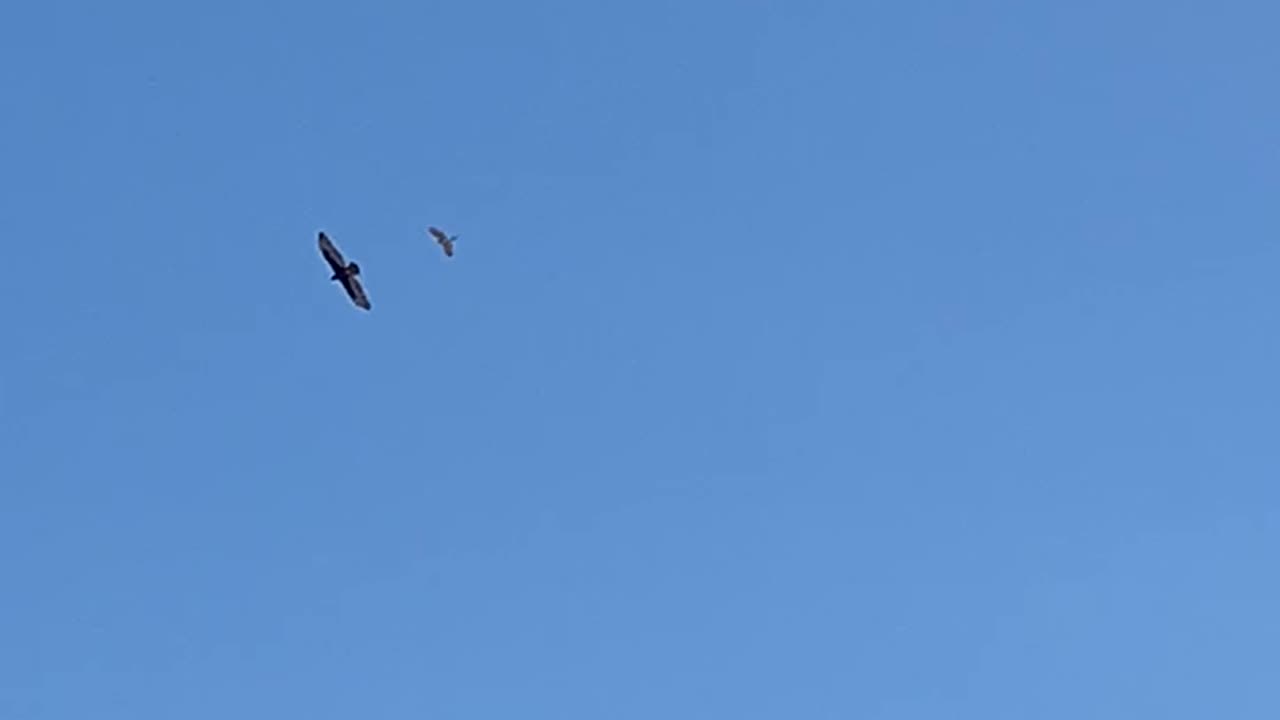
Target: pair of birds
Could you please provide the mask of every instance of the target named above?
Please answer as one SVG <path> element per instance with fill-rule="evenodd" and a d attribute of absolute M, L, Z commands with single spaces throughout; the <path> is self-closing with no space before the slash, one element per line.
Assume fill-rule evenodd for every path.
<path fill-rule="evenodd" d="M 360 267 L 356 262 L 348 262 L 324 232 L 320 231 L 318 235 L 318 244 L 323 257 L 333 271 L 330 280 L 339 282 L 355 305 L 367 311 L 371 309 L 371 304 L 359 279 Z M 457 236 L 450 236 L 435 227 L 429 227 L 428 231 L 442 248 L 447 257 L 452 257 Z"/>

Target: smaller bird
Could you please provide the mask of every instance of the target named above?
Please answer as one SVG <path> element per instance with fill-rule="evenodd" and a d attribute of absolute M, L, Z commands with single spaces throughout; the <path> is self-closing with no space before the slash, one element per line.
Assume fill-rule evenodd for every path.
<path fill-rule="evenodd" d="M 442 247 L 444 252 L 447 257 L 452 257 L 454 253 L 453 246 L 458 237 L 457 235 L 449 236 L 441 230 L 435 227 L 429 227 L 428 231 L 435 239 L 438 244 Z"/>
<path fill-rule="evenodd" d="M 356 306 L 367 311 L 371 309 L 371 304 L 358 278 L 360 274 L 360 266 L 354 262 L 347 262 L 322 230 L 318 235 L 318 244 L 322 255 L 330 267 L 333 273 L 329 280 L 340 282 L 349 297 Z"/>

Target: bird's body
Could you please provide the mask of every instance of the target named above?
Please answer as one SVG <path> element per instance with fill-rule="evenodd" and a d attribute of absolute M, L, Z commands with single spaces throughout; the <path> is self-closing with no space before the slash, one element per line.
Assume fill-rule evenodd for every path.
<path fill-rule="evenodd" d="M 454 244 L 458 236 L 449 236 L 441 230 L 435 227 L 429 227 L 428 232 L 434 237 L 436 241 L 442 248 L 447 257 L 452 257 L 454 252 Z"/>
<path fill-rule="evenodd" d="M 371 310 L 371 304 L 359 280 L 360 268 L 358 264 L 354 262 L 348 263 L 322 230 L 318 236 L 318 244 L 323 257 L 329 265 L 333 273 L 329 280 L 339 282 L 355 305 L 365 310 Z"/>

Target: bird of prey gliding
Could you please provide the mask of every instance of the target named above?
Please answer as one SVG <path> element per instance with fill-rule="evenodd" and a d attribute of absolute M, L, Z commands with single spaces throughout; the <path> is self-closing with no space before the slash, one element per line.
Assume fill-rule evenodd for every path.
<path fill-rule="evenodd" d="M 438 228 L 429 226 L 428 231 L 435 239 L 438 244 L 443 248 L 444 252 L 447 257 L 452 257 L 454 252 L 453 248 L 458 236 L 449 236 Z"/>
<path fill-rule="evenodd" d="M 333 271 L 330 280 L 340 282 L 348 295 L 356 306 L 366 310 L 370 310 L 371 304 L 358 278 L 360 271 L 359 265 L 354 262 L 348 263 L 322 230 L 318 236 L 318 244 L 322 255 Z"/>

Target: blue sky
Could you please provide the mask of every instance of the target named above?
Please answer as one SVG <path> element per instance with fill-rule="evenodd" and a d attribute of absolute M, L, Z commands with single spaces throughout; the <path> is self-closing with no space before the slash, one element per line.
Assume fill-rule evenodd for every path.
<path fill-rule="evenodd" d="M 4 718 L 874 718 L 1262 718 L 1280 713 L 1280 585 L 1272 569 L 1280 535 L 1280 368 L 1277 47 L 1274 2 L 599 2 L 337 3 L 29 2 L 0 12 L 0 227 L 7 269 L 0 366 L 0 714 Z M 356 311 L 328 278 L 314 241 L 321 228 L 362 268 L 374 311 Z M 430 223 L 462 235 L 450 262 L 423 234 Z"/>

